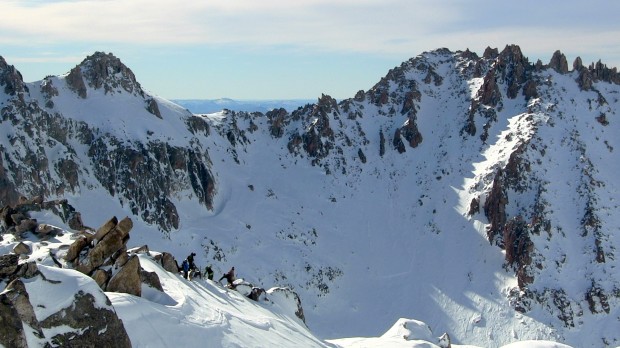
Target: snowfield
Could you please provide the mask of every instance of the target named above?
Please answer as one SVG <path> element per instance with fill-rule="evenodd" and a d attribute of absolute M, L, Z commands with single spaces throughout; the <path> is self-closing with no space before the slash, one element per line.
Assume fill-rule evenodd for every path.
<path fill-rule="evenodd" d="M 66 230 L 63 235 L 42 243 L 34 236 L 26 236 L 25 242 L 36 252 L 19 262 L 36 261 L 39 269 L 54 285 L 32 278 L 25 283 L 38 320 L 42 320 L 70 305 L 77 290 L 93 294 L 99 307 L 108 307 L 106 296 L 127 330 L 133 347 L 328 347 L 355 348 L 366 347 L 419 348 L 440 347 L 440 337 L 434 335 L 428 325 L 420 321 L 401 318 L 380 337 L 356 337 L 324 340 L 316 336 L 295 314 L 296 304 L 282 292 L 272 289 L 268 290 L 266 296 L 256 302 L 246 297 L 238 291 L 229 289 L 216 282 L 204 279 L 185 280 L 180 274 L 167 273 L 153 258 L 157 253 L 139 254 L 141 267 L 147 271 L 156 273 L 160 280 L 164 293 L 143 284 L 142 297 L 120 293 L 108 292 L 104 293 L 90 277 L 71 269 L 63 269 L 51 264 L 50 253 L 56 253 L 61 246 L 73 243 L 76 235 Z M 568 346 L 547 341 L 523 341 L 504 346 L 504 348 L 564 348 Z M 0 251 L 7 254 L 18 242 L 6 237 L 0 244 Z M 27 335 L 29 347 L 45 346 L 46 342 L 32 335 Z M 476 346 L 452 344 L 452 347 L 472 347 Z M 45 333 L 49 337 L 59 330 Z"/>

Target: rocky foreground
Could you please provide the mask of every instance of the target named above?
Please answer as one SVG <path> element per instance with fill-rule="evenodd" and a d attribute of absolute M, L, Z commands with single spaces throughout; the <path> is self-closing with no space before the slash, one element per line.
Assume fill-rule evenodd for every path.
<path fill-rule="evenodd" d="M 126 247 L 133 224 L 130 218 L 119 219 L 113 217 L 96 230 L 83 225 L 79 214 L 64 200 L 45 202 L 41 199 L 30 200 L 22 199 L 20 204 L 13 207 L 7 206 L 0 210 L 2 241 L 0 260 L 0 285 L 4 289 L 0 295 L 0 344 L 6 347 L 51 346 L 98 346 L 131 347 L 129 336 L 106 293 L 125 293 L 140 297 L 144 289 L 165 293 L 157 273 L 147 271 L 141 266 L 140 257 L 151 259 L 172 274 L 179 276 L 179 266 L 174 256 L 166 252 L 151 252 L 146 245 L 135 248 Z M 297 309 L 295 313 L 303 322 L 303 310 L 298 296 L 288 289 L 276 288 L 267 291 L 244 282 L 235 289 L 241 294 L 256 301 L 267 301 L 266 295 L 278 292 L 291 299 Z M 51 214 L 74 228 L 80 228 L 79 232 L 69 232 L 49 224 L 40 223 L 33 215 Z M 90 277 L 93 281 L 85 279 L 84 275 Z"/>

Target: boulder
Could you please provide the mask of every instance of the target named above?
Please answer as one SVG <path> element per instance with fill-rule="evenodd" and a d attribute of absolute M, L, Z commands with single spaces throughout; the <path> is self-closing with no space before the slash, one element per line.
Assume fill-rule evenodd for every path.
<path fill-rule="evenodd" d="M 16 212 L 10 215 L 10 217 L 11 225 L 16 226 L 18 226 L 23 220 L 27 220 L 29 218 L 24 213 L 20 212 Z"/>
<path fill-rule="evenodd" d="M 25 242 L 19 242 L 13 249 L 13 253 L 17 254 L 18 255 L 26 255 L 31 253 L 32 251 L 32 247 L 31 249 L 30 245 L 23 243 Z"/>
<path fill-rule="evenodd" d="M 248 293 L 247 297 L 255 301 L 265 300 L 266 298 L 266 292 L 263 288 L 253 287 L 249 294 Z"/>
<path fill-rule="evenodd" d="M 99 241 L 108 233 L 118 224 L 118 219 L 114 216 L 100 227 L 95 234 L 93 238 L 94 240 Z"/>
<path fill-rule="evenodd" d="M 69 214 L 69 218 L 67 222 L 68 225 L 71 229 L 79 231 L 79 230 L 83 230 L 85 227 L 82 220 L 81 215 L 81 213 L 77 212 L 73 212 Z"/>
<path fill-rule="evenodd" d="M 91 277 L 99 286 L 102 290 L 105 290 L 108 282 L 110 278 L 110 272 L 105 270 L 100 269 L 96 269 L 93 273 Z"/>
<path fill-rule="evenodd" d="M 24 219 L 20 221 L 20 222 L 16 227 L 16 233 L 19 234 L 30 231 L 31 232 L 35 232 L 35 231 L 38 226 L 38 224 L 36 220 L 32 219 Z"/>
<path fill-rule="evenodd" d="M 0 344 L 4 347 L 26 348 L 28 347 L 24 330 L 23 324 L 16 309 L 13 305 L 11 300 L 12 296 L 11 292 L 5 291 L 0 294 Z"/>
<path fill-rule="evenodd" d="M 103 239 L 96 244 L 94 248 L 90 249 L 85 259 L 76 266 L 76 269 L 83 273 L 88 274 L 98 267 L 104 264 L 106 260 L 119 250 L 124 247 L 123 236 L 123 232 L 115 227 L 112 231 L 105 235 Z"/>
<path fill-rule="evenodd" d="M 6 205 L 0 209 L 0 226 L 7 228 L 8 228 L 15 225 L 11 217 L 16 212 L 15 209 L 10 206 Z"/>
<path fill-rule="evenodd" d="M 116 227 L 116 229 L 120 231 L 122 233 L 122 237 L 123 239 L 127 237 L 129 233 L 133 226 L 133 222 L 132 221 L 129 217 L 126 217 L 118 223 Z"/>
<path fill-rule="evenodd" d="M 141 281 L 145 284 L 152 288 L 154 288 L 162 292 L 164 292 L 164 291 L 157 273 L 153 272 L 149 272 L 142 269 L 141 269 L 140 273 Z"/>
<path fill-rule="evenodd" d="M 110 262 L 110 264 L 113 264 L 115 268 L 120 268 L 124 266 L 127 262 L 129 260 L 129 256 L 128 254 L 125 246 L 122 247 L 124 248 L 119 249 L 117 252 L 112 255 Z"/>
<path fill-rule="evenodd" d="M 6 254 L 4 255 L 0 255 L 0 278 L 5 277 L 14 273 L 15 273 L 18 268 L 19 255 L 15 254 Z"/>
<path fill-rule="evenodd" d="M 164 269 L 169 272 L 176 274 L 179 272 L 179 266 L 173 255 L 169 253 L 165 252 L 164 251 L 161 255 L 161 263 Z"/>
<path fill-rule="evenodd" d="M 58 228 L 48 224 L 39 224 L 35 230 L 34 232 L 41 238 L 50 235 L 55 235 L 62 231 Z"/>
<path fill-rule="evenodd" d="M 142 245 L 144 246 L 133 248 L 128 250 L 129 253 L 138 254 L 145 254 L 150 256 L 150 252 L 148 246 L 146 245 Z"/>
<path fill-rule="evenodd" d="M 122 322 L 118 317 L 110 305 L 110 309 L 103 308 L 99 308 L 95 298 L 92 294 L 81 291 L 74 295 L 74 299 L 71 305 L 48 317 L 41 322 L 41 327 L 52 332 L 60 332 L 52 337 L 48 337 L 52 342 L 59 346 L 68 347 L 131 347 L 131 343 Z M 52 330 L 57 327 L 69 328 L 74 330 L 69 331 L 65 329 L 61 330 Z"/>
<path fill-rule="evenodd" d="M 112 292 L 128 293 L 137 296 L 141 296 L 141 285 L 142 283 L 140 275 L 141 268 L 138 256 L 133 255 L 127 262 L 109 281 L 106 290 Z"/>
<path fill-rule="evenodd" d="M 5 293 L 7 293 L 10 304 L 15 310 L 19 319 L 33 329 L 38 337 L 43 337 L 43 333 L 36 317 L 34 309 L 30 301 L 28 293 L 24 284 L 19 278 L 6 285 Z"/>
<path fill-rule="evenodd" d="M 69 262 L 74 262 L 72 261 L 76 260 L 83 248 L 87 246 L 89 243 L 88 238 L 84 236 L 79 236 L 69 247 L 65 256 L 64 259 Z"/>
<path fill-rule="evenodd" d="M 29 262 L 20 264 L 17 270 L 14 275 L 16 277 L 29 279 L 34 277 L 39 274 L 38 267 L 35 261 L 31 261 Z"/>

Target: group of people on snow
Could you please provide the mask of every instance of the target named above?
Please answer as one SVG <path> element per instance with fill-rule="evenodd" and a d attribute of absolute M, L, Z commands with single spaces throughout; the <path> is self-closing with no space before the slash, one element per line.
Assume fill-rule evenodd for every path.
<path fill-rule="evenodd" d="M 197 277 L 202 279 L 202 274 L 199 267 L 197 267 L 194 261 L 194 257 L 196 256 L 196 252 L 192 252 L 182 263 L 180 269 L 183 273 L 184 278 L 190 280 L 193 278 Z M 221 283 L 222 279 L 226 279 L 229 287 L 233 287 L 233 284 L 235 280 L 235 270 L 234 266 L 218 280 L 218 283 Z M 208 265 L 204 272 L 209 280 L 213 280 L 214 272 L 210 265 Z"/>

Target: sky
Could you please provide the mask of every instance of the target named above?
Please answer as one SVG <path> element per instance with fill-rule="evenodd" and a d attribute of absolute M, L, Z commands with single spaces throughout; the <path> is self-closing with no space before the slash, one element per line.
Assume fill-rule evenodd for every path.
<path fill-rule="evenodd" d="M 95 51 L 112 52 L 132 70 L 143 87 L 151 93 L 170 99 L 213 99 L 226 97 L 246 100 L 269 99 L 314 99 L 324 93 L 339 99 L 352 97 L 358 90 L 370 88 L 393 67 L 426 51 L 446 47 L 453 51 L 469 49 L 481 55 L 487 46 L 501 49 L 508 44 L 518 44 L 532 63 L 539 59 L 546 64 L 556 49 L 567 55 L 570 67 L 575 57 L 580 56 L 586 64 L 599 60 L 611 67 L 620 67 L 620 23 L 617 19 L 620 2 L 599 0 L 501 1 L 481 0 L 224 0 L 4 0 L 0 2 L 0 55 L 19 70 L 27 82 L 38 81 L 49 75 L 62 75 Z"/>

